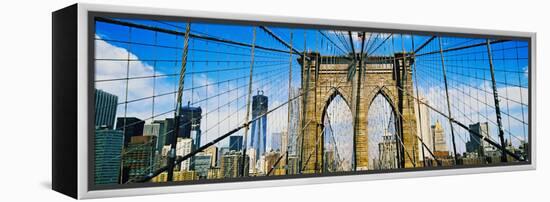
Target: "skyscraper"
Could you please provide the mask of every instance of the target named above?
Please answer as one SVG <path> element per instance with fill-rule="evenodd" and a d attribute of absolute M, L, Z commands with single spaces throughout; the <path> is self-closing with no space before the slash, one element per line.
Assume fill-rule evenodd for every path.
<path fill-rule="evenodd" d="M 242 150 L 243 140 L 243 136 L 230 136 L 230 150 L 236 151 L 240 151 Z"/>
<path fill-rule="evenodd" d="M 193 141 L 193 148 L 195 149 L 201 146 L 201 131 L 200 127 L 202 115 L 202 111 L 201 107 L 193 107 L 189 106 L 182 107 L 180 111 L 180 118 L 179 129 L 177 137 L 180 138 L 191 138 Z M 164 127 L 163 125 L 164 130 L 163 134 L 166 135 L 162 138 L 164 138 L 165 145 L 170 145 L 173 141 L 173 134 L 175 130 L 175 125 L 174 127 L 175 122 L 174 118 L 167 118 L 164 122 Z"/>
<path fill-rule="evenodd" d="M 150 123 L 148 124 L 144 124 L 143 135 L 146 136 L 153 136 L 158 137 L 160 133 L 160 124 L 158 123 Z"/>
<path fill-rule="evenodd" d="M 258 170 L 256 164 L 258 159 L 256 157 L 256 150 L 253 148 L 248 148 L 246 153 L 249 158 L 249 163 L 248 168 L 249 166 L 249 171 L 248 173 L 252 175 L 256 175 L 258 172 Z"/>
<path fill-rule="evenodd" d="M 288 157 L 287 172 L 287 174 L 298 174 L 300 169 L 299 166 L 299 156 L 292 154 L 291 153 Z"/>
<path fill-rule="evenodd" d="M 160 120 L 160 122 L 164 122 L 163 130 L 160 131 L 162 131 L 161 134 L 164 134 L 164 139 L 165 137 L 164 144 L 165 145 L 169 145 L 171 144 L 173 140 L 174 126 L 174 119 L 172 118 L 167 118 L 164 120 Z M 182 134 L 182 132 L 180 129 L 179 133 Z M 178 137 L 182 137 L 182 135 L 178 135 Z"/>
<path fill-rule="evenodd" d="M 122 183 L 126 183 L 128 181 L 133 181 L 137 180 L 146 175 L 154 171 L 152 166 L 154 162 L 154 157 L 155 143 L 156 137 L 152 136 L 132 136 L 123 156 L 123 160 Z"/>
<path fill-rule="evenodd" d="M 211 163 L 211 167 L 215 167 L 217 166 L 218 152 L 218 148 L 215 146 L 213 145 L 209 147 L 204 150 L 205 153 L 210 155 L 212 156 Z"/>
<path fill-rule="evenodd" d="M 198 174 L 199 178 L 203 179 L 207 178 L 209 169 L 211 168 L 212 156 L 213 155 L 202 152 L 200 152 L 193 156 L 193 170 Z"/>
<path fill-rule="evenodd" d="M 242 159 L 243 157 L 242 152 L 238 152 L 232 151 L 222 155 L 221 160 L 221 175 L 225 178 L 231 178 L 238 177 L 241 172 L 242 167 L 243 168 L 242 163 Z M 246 165 L 248 162 L 248 155 L 246 160 L 245 158 L 245 167 L 244 169 L 249 169 Z"/>
<path fill-rule="evenodd" d="M 219 150 L 218 154 L 217 155 L 217 165 L 220 166 L 221 164 L 221 159 L 223 155 L 230 151 L 230 148 L 228 147 L 221 147 Z"/>
<path fill-rule="evenodd" d="M 154 122 L 152 123 L 146 124 L 144 125 L 143 134 L 145 136 L 152 136 L 156 137 L 157 141 L 157 143 L 155 146 L 155 150 L 156 152 L 160 152 L 161 151 L 163 146 L 164 146 L 164 142 L 160 140 L 160 136 L 162 132 L 162 127 L 163 123 L 161 122 Z"/>
<path fill-rule="evenodd" d="M 435 124 L 431 126 L 431 131 L 433 138 L 434 145 L 434 149 L 433 151 L 435 156 L 443 158 L 447 157 L 449 154 L 446 141 L 446 137 L 444 131 L 444 129 L 438 119 Z"/>
<path fill-rule="evenodd" d="M 124 145 L 127 146 L 133 136 L 142 136 L 143 134 L 144 121 L 135 117 L 118 117 L 116 123 L 116 130 L 120 130 L 123 131 L 124 137 Z"/>
<path fill-rule="evenodd" d="M 119 176 L 121 160 L 123 138 L 122 131 L 118 130 L 114 130 L 111 128 L 96 128 L 95 135 L 95 153 L 94 157 L 95 163 L 94 178 L 95 184 L 117 184 L 119 180 Z"/>
<path fill-rule="evenodd" d="M 486 152 L 492 150 L 492 146 L 487 143 L 486 141 L 482 140 L 479 136 L 474 134 L 470 131 L 470 139 L 466 144 L 466 151 L 469 152 L 474 152 L 478 154 L 478 156 L 484 156 Z M 482 123 L 478 122 L 479 123 L 471 124 L 469 126 L 469 130 L 481 135 L 485 138 L 489 139 L 489 132 L 488 134 L 489 129 L 487 121 Z"/>
<path fill-rule="evenodd" d="M 118 98 L 117 96 L 98 89 L 95 89 L 95 126 L 100 127 L 112 129 L 114 125 L 116 115 Z"/>
<path fill-rule="evenodd" d="M 301 99 L 295 99 L 289 102 L 290 108 L 290 124 L 288 134 L 288 144 L 290 145 L 289 150 L 289 154 L 297 154 L 297 142 L 298 136 L 300 129 L 300 119 L 301 103 L 302 105 Z M 290 94 L 292 98 L 300 96 L 300 89 L 298 88 L 292 88 Z"/>
<path fill-rule="evenodd" d="M 163 129 L 161 133 L 161 134 L 165 135 L 163 136 L 164 140 L 164 145 L 169 145 L 172 143 L 173 139 L 173 134 L 175 129 L 174 126 L 174 118 L 167 118 L 164 120 L 160 120 L 157 122 L 163 122 Z M 177 137 L 184 138 L 184 131 L 182 127 L 181 126 L 177 136 Z"/>
<path fill-rule="evenodd" d="M 266 113 L 268 108 L 268 97 L 263 95 L 263 91 L 258 91 L 257 95 L 253 96 L 252 109 L 252 117 L 256 121 L 252 122 L 251 135 L 250 147 L 256 149 L 256 159 L 260 159 L 258 158 L 265 153 L 266 149 L 266 144 L 267 122 L 267 117 Z"/>
<path fill-rule="evenodd" d="M 422 158 L 422 149 L 424 149 L 424 156 L 427 158 L 431 158 L 431 156 L 427 150 L 428 149 L 433 152 L 434 144 L 432 134 L 430 130 L 431 129 L 430 124 L 431 124 L 430 115 L 428 109 L 426 105 L 421 103 L 427 103 L 428 101 L 422 96 L 418 99 L 422 102 L 420 103 L 416 100 L 414 105 L 416 118 L 417 130 L 416 134 L 418 135 L 418 156 Z M 422 141 L 424 144 L 423 146 Z"/>
<path fill-rule="evenodd" d="M 188 154 L 192 151 L 193 144 L 193 140 L 189 138 L 179 138 L 177 139 L 176 148 L 176 156 L 184 156 Z M 178 165 L 176 170 L 185 171 L 190 171 L 191 159 L 188 159 L 182 162 Z"/>
<path fill-rule="evenodd" d="M 155 120 L 151 123 L 155 124 L 159 124 L 159 134 L 157 138 L 157 150 L 159 153 L 161 152 L 164 145 L 166 145 L 166 128 L 166 121 L 164 120 Z"/>
<path fill-rule="evenodd" d="M 201 131 L 200 127 L 202 115 L 202 111 L 201 107 L 191 107 L 189 102 L 187 106 L 181 108 L 180 128 L 182 132 L 180 133 L 181 137 L 186 138 L 191 138 L 193 141 L 193 150 L 197 149 L 201 144 Z"/>
<path fill-rule="evenodd" d="M 379 152 L 379 156 L 377 160 L 373 163 L 374 169 L 390 169 L 397 168 L 398 162 L 397 157 L 396 140 L 396 136 L 386 131 L 385 131 L 381 141 L 378 146 Z"/>

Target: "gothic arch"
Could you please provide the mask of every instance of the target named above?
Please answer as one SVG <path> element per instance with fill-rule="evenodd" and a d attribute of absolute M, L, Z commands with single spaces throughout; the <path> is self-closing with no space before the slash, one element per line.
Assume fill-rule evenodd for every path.
<path fill-rule="evenodd" d="M 325 155 L 325 147 L 327 146 L 325 140 L 329 139 L 333 139 L 334 143 L 337 147 L 342 145 L 342 140 L 346 141 L 350 140 L 353 141 L 353 133 L 342 133 L 342 131 L 338 131 L 338 129 L 347 129 L 346 126 L 350 126 L 349 129 L 353 131 L 353 115 L 351 106 L 349 100 L 349 96 L 346 96 L 339 91 L 336 87 L 331 87 L 331 93 L 326 96 L 323 103 L 325 104 L 320 117 L 321 119 L 320 121 L 321 125 L 320 130 L 322 131 L 320 135 L 321 136 L 322 154 Z M 334 104 L 339 104 L 334 102 L 337 97 L 340 97 L 345 105 L 344 109 L 346 112 L 341 113 L 345 113 L 349 112 L 350 117 L 342 122 L 339 122 L 339 120 L 330 120 L 331 127 L 330 129 L 336 125 L 335 131 L 327 131 L 329 126 L 325 125 L 326 121 L 326 117 L 331 116 L 328 115 L 330 106 Z M 350 158 L 353 158 L 352 150 L 348 150 L 354 148 L 335 148 L 333 155 L 333 158 L 341 157 L 339 152 L 344 151 L 350 151 L 351 156 L 347 156 Z M 327 164 L 325 156 L 323 156 L 323 166 Z M 329 132 L 333 136 L 326 136 Z M 323 170 L 328 170 L 323 167 Z M 338 166 L 333 168 L 338 169 Z M 348 132 L 350 131 L 344 130 Z"/>
<path fill-rule="evenodd" d="M 369 96 L 370 101 L 369 102 L 367 106 L 369 107 L 366 110 L 368 116 L 368 113 L 372 104 L 377 97 L 377 96 L 381 96 L 388 102 L 391 107 L 391 110 L 394 115 L 397 116 L 396 111 L 397 109 L 394 102 L 392 98 L 394 97 L 391 93 L 382 86 L 383 87 L 378 87 L 377 86 L 378 90 L 373 91 L 372 96 Z"/>
<path fill-rule="evenodd" d="M 399 59 L 390 57 L 378 58 L 371 58 L 371 61 L 380 61 L 366 64 L 363 81 L 357 90 L 357 82 L 358 74 L 350 78 L 348 74 L 349 61 L 342 57 L 337 64 L 328 64 L 321 61 L 330 61 L 315 53 L 308 53 L 310 58 L 321 58 L 316 60 L 312 60 L 301 66 L 302 78 L 302 90 L 318 85 L 309 95 L 303 97 L 302 115 L 300 119 L 303 132 L 302 164 L 303 173 L 313 173 L 322 172 L 323 150 L 323 143 L 318 144 L 319 138 L 323 138 L 321 133 L 326 109 L 335 97 L 339 95 L 344 99 L 358 124 L 355 127 L 353 139 L 354 158 L 352 163 L 356 170 L 367 170 L 369 165 L 367 116 L 371 104 L 375 97 L 381 94 L 392 107 L 392 111 L 395 116 L 409 122 L 413 126 L 400 125 L 405 152 L 413 153 L 418 144 L 414 142 L 416 129 L 412 130 L 412 126 L 417 127 L 411 98 L 402 93 L 398 94 L 398 83 L 395 76 L 399 74 L 409 74 L 400 78 L 406 78 L 401 84 L 408 94 L 412 94 L 412 73 L 409 63 L 404 63 Z M 412 161 L 405 159 L 404 166 L 411 167 L 416 161 L 414 157 Z M 394 68 L 394 60 L 398 64 L 407 64 L 407 66 Z M 310 161 L 305 154 L 315 154 Z M 356 92 L 360 92 L 359 100 L 356 100 Z M 402 113 L 398 114 L 398 106 L 401 106 Z M 399 100 L 404 101 L 399 105 Z"/>
<path fill-rule="evenodd" d="M 348 94 L 347 96 L 340 92 L 337 87 L 331 87 L 329 91 L 330 93 L 323 99 L 321 100 L 324 100 L 324 105 L 322 109 L 323 109 L 320 117 L 321 118 L 320 123 L 324 123 L 324 118 L 326 114 L 328 108 L 334 99 L 338 96 L 343 97 L 341 98 L 345 101 L 344 102 L 350 111 L 351 111 L 352 108 L 349 101 L 350 100 L 350 96 Z"/>

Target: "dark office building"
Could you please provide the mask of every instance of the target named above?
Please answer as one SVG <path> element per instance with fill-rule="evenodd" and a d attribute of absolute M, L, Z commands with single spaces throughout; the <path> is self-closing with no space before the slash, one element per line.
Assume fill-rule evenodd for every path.
<path fill-rule="evenodd" d="M 95 170 L 94 174 L 95 184 L 117 184 L 119 180 L 119 173 L 121 165 L 121 161 L 122 145 L 123 140 L 122 131 L 118 130 L 114 130 L 111 128 L 96 128 L 95 135 L 95 140 L 94 157 L 95 161 L 94 166 L 95 166 Z"/>
<path fill-rule="evenodd" d="M 201 107 L 190 107 L 189 105 L 181 108 L 180 115 L 180 128 L 178 133 L 178 137 L 185 138 L 189 138 L 193 139 L 193 150 L 199 147 L 201 143 L 200 141 L 201 137 L 201 131 L 200 126 L 202 115 L 202 111 Z M 175 122 L 173 118 L 167 118 L 165 121 L 164 128 L 166 136 L 164 142 L 165 140 L 165 145 L 170 145 L 173 140 L 174 124 Z"/>
<path fill-rule="evenodd" d="M 118 117 L 117 120 L 115 129 L 123 131 L 124 137 L 124 145 L 127 146 L 130 141 L 131 137 L 138 136 L 143 136 L 144 121 L 135 117 Z"/>
<path fill-rule="evenodd" d="M 169 145 L 171 144 L 173 139 L 172 136 L 174 128 L 174 119 L 172 118 L 167 118 L 164 120 L 163 129 L 162 131 L 161 129 L 161 133 L 165 135 L 164 145 Z M 181 130 L 180 129 L 180 134 L 182 134 Z"/>
<path fill-rule="evenodd" d="M 193 164 L 193 170 L 198 174 L 199 178 L 204 179 L 206 179 L 208 175 L 208 170 L 210 170 L 212 162 L 212 158 L 213 156 L 208 154 L 202 153 L 198 153 L 200 154 L 196 155 L 192 158 Z"/>
<path fill-rule="evenodd" d="M 95 125 L 96 127 L 112 129 L 114 125 L 116 115 L 118 98 L 117 96 L 98 89 L 95 89 Z"/>
<path fill-rule="evenodd" d="M 243 167 L 242 161 L 243 157 L 242 152 L 238 152 L 232 151 L 231 152 L 223 154 L 221 158 L 221 162 L 220 166 L 221 170 L 221 175 L 225 178 L 234 178 L 239 176 L 240 177 L 244 166 L 244 172 L 248 170 L 249 159 L 248 155 L 246 156 L 244 165 Z"/>
<path fill-rule="evenodd" d="M 193 150 L 197 149 L 201 144 L 201 131 L 200 127 L 202 115 L 202 111 L 201 107 L 192 107 L 188 105 L 189 106 L 183 107 L 181 109 L 181 124 L 183 135 L 182 137 L 187 138 L 191 138 L 193 141 Z"/>
<path fill-rule="evenodd" d="M 159 133 L 157 139 L 157 146 L 156 151 L 160 153 L 161 152 L 163 147 L 165 144 L 166 135 L 165 132 L 166 132 L 165 128 L 166 121 L 164 120 L 156 120 L 151 123 L 155 124 L 159 124 L 160 125 L 159 129 Z"/>
<path fill-rule="evenodd" d="M 218 150 L 220 151 L 217 153 L 216 161 L 217 159 L 216 165 L 219 165 L 217 166 L 221 165 L 221 159 L 223 155 L 230 152 L 230 148 L 228 147 L 222 147 Z"/>
<path fill-rule="evenodd" d="M 486 151 L 490 146 L 483 140 L 477 135 L 470 132 L 470 139 L 466 144 L 466 148 L 467 152 L 474 152 L 476 153 L 480 156 L 484 156 Z M 471 124 L 469 126 L 469 130 L 472 131 L 476 132 L 477 134 L 481 135 L 485 138 L 489 138 L 488 129 L 488 125 L 487 121 L 482 123 L 478 122 L 479 123 Z"/>
<path fill-rule="evenodd" d="M 243 136 L 230 136 L 230 150 L 235 151 L 241 151 L 242 149 Z"/>
<path fill-rule="evenodd" d="M 260 156 L 265 153 L 266 149 L 266 143 L 267 121 L 267 115 L 266 115 L 268 108 L 268 97 L 263 95 L 263 91 L 258 91 L 257 95 L 253 96 L 252 109 L 252 115 L 255 120 L 252 124 L 251 131 L 251 138 L 250 147 L 256 149 L 256 158 L 254 159 L 259 159 Z"/>
<path fill-rule="evenodd" d="M 133 181 L 137 180 L 146 175 L 152 173 L 151 167 L 154 163 L 154 153 L 156 142 L 156 136 L 133 136 L 129 142 L 128 147 L 124 150 L 125 154 L 122 159 L 123 163 L 122 177 L 121 182 L 125 183 L 130 180 Z"/>

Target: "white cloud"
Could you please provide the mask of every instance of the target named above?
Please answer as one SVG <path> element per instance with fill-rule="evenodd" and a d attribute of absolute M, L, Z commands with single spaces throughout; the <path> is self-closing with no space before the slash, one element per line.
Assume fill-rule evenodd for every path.
<path fill-rule="evenodd" d="M 184 91 L 183 100 L 184 106 L 188 100 L 198 103 L 194 106 L 201 106 L 203 111 L 203 117 L 206 113 L 210 113 L 202 119 L 201 128 L 203 132 L 203 137 L 202 142 L 210 141 L 223 134 L 231 128 L 241 124 L 244 120 L 245 108 L 242 108 L 245 102 L 246 97 L 240 97 L 243 95 L 242 88 L 234 90 L 229 93 L 220 95 L 219 99 L 215 98 L 206 100 L 199 103 L 198 102 L 212 96 L 228 91 L 237 87 L 234 83 L 229 83 L 224 86 L 212 85 L 213 83 L 217 82 L 206 74 L 189 74 L 186 79 L 185 90 L 192 87 L 205 86 L 203 87 Z M 123 48 L 111 44 L 102 40 L 96 40 L 96 58 L 101 59 L 121 59 L 125 60 L 128 58 L 135 60 L 128 66 L 128 61 L 108 61 L 98 60 L 96 67 L 95 80 L 104 80 L 127 77 L 127 69 L 129 69 L 129 77 L 160 75 L 166 73 L 160 72 L 154 72 L 154 67 L 139 60 L 139 57 Z M 128 95 L 128 101 L 136 99 L 152 97 L 154 85 L 155 95 L 175 91 L 177 83 L 171 82 L 167 79 L 156 79 L 155 84 L 152 78 L 147 79 L 132 79 L 128 81 L 128 90 L 126 87 L 126 80 L 114 81 L 96 82 L 96 88 L 101 89 L 119 97 L 118 103 L 125 102 L 126 90 Z M 159 115 L 161 113 L 170 112 L 154 118 L 156 120 L 161 120 L 167 118 L 173 117 L 173 111 L 175 104 L 175 94 L 170 94 L 165 96 L 155 97 L 155 107 L 153 112 L 153 101 L 151 98 L 129 103 L 127 106 L 126 116 L 139 118 L 143 120 L 148 119 L 146 122 L 152 121 L 150 117 Z M 123 117 L 125 108 L 124 104 L 120 104 L 117 110 L 117 117 Z M 240 96 L 238 105 L 234 102 L 226 106 L 220 106 L 237 99 Z M 177 80 L 176 76 L 173 80 Z M 236 112 L 239 108 L 240 112 Z M 238 121 L 236 117 L 240 117 Z M 243 85 L 242 82 L 238 85 Z"/>
<path fill-rule="evenodd" d="M 139 60 L 137 56 L 123 48 L 111 44 L 102 40 L 96 40 L 95 48 L 96 52 L 95 54 L 97 59 L 126 59 L 131 58 L 131 62 L 124 61 L 102 60 L 96 60 L 95 69 L 95 81 L 113 79 L 122 79 L 127 77 L 146 76 L 152 76 L 155 74 L 164 74 L 160 72 L 155 72 L 153 67 Z M 155 94 L 160 94 L 157 92 L 168 92 L 173 91 L 173 84 L 169 83 L 164 80 L 158 80 L 154 83 L 154 79 L 150 78 L 146 79 L 132 79 L 128 80 L 128 88 L 126 88 L 126 80 L 112 81 L 96 82 L 96 88 L 101 89 L 114 95 L 118 96 L 118 102 L 120 103 L 137 99 L 149 97 L 153 96 L 153 90 L 155 90 Z M 134 116 L 143 119 L 151 118 L 153 111 L 152 107 L 153 103 L 152 99 L 144 99 L 146 100 L 129 103 L 127 106 L 126 116 Z M 155 114 L 161 113 L 168 108 L 172 108 L 173 104 L 173 96 L 164 96 L 155 98 Z M 119 105 L 117 111 L 117 116 L 124 116 L 125 105 Z"/>

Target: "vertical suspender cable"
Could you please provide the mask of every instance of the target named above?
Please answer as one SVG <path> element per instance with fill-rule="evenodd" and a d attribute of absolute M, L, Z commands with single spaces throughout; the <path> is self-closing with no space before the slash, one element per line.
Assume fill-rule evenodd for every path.
<path fill-rule="evenodd" d="M 287 112 L 287 133 L 286 138 L 287 146 L 285 154 L 285 174 L 287 175 L 289 174 L 288 169 L 288 162 L 289 158 L 288 157 L 290 146 L 290 132 L 291 126 L 290 128 L 291 120 L 291 113 L 292 105 L 290 101 L 290 100 L 292 96 L 292 62 L 293 56 L 292 52 L 293 38 L 293 34 L 291 31 L 290 35 L 290 39 L 289 58 L 289 69 L 288 90 L 288 100 L 289 100 Z"/>
<path fill-rule="evenodd" d="M 458 158 L 456 149 L 455 138 L 453 123 L 452 121 L 451 106 L 448 89 L 448 83 L 446 75 L 445 61 L 444 58 L 442 45 L 442 41 L 441 37 L 438 37 L 439 43 L 439 50 L 441 58 L 441 63 L 443 76 L 445 88 L 446 97 L 448 113 L 450 128 L 451 132 L 453 149 L 454 155 L 454 161 L 455 165 L 458 165 Z"/>
<path fill-rule="evenodd" d="M 486 39 L 487 51 L 490 69 L 492 84 L 493 95 L 494 99 L 496 116 L 499 133 L 499 137 L 501 146 L 505 149 L 507 145 L 505 145 L 504 136 L 504 132 L 502 126 L 501 114 L 497 89 L 495 76 L 494 71 L 493 59 L 492 57 L 491 44 L 489 39 Z M 501 162 L 507 162 L 506 152 L 501 152 Z"/>
<path fill-rule="evenodd" d="M 305 134 L 305 130 L 308 130 L 305 128 L 306 124 L 306 114 L 307 116 L 305 105 L 307 104 L 307 100 L 309 91 L 310 71 L 310 67 L 311 66 L 307 65 L 305 87 L 305 91 L 302 98 L 303 98 L 302 107 L 302 126 L 300 127 L 302 135 L 301 136 L 300 158 L 299 168 L 300 168 L 299 172 L 301 173 L 303 168 L 304 148 L 305 140 L 304 142 Z M 304 32 L 304 48 L 303 46 L 304 53 L 302 57 L 302 72 L 306 64 L 306 44 L 306 37 L 307 35 L 305 29 Z M 302 83 L 304 79 L 302 77 Z"/>
<path fill-rule="evenodd" d="M 250 114 L 251 103 L 252 85 L 253 79 L 254 59 L 254 55 L 256 39 L 256 27 L 253 27 L 252 45 L 251 48 L 251 58 L 248 89 L 247 102 L 247 109 L 245 117 L 245 121 L 248 122 Z M 249 125 L 246 125 L 244 133 L 243 143 L 243 147 L 241 163 L 241 176 L 245 177 L 245 174 L 248 174 L 248 171 L 245 171 L 246 165 L 245 167 L 246 161 L 247 137 L 249 129 Z"/>
<path fill-rule="evenodd" d="M 183 92 L 184 83 L 186 68 L 187 59 L 188 51 L 188 44 L 191 24 L 188 21 L 186 28 L 183 51 L 182 56 L 182 62 L 179 77 L 176 108 L 174 114 L 174 128 L 172 138 L 171 147 L 169 155 L 167 165 L 168 163 L 168 170 L 167 181 L 173 181 L 173 173 L 175 165 L 176 157 L 176 151 L 177 137 L 179 132 L 180 126 L 181 105 Z"/>

